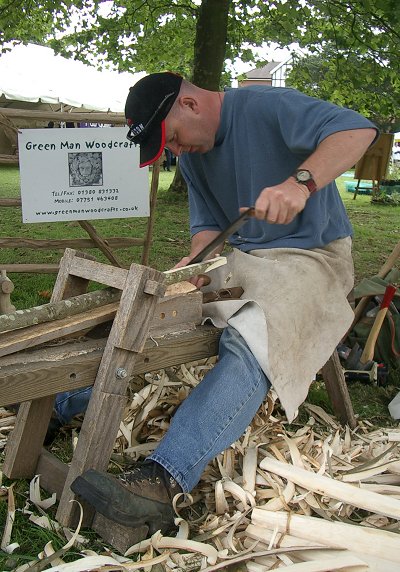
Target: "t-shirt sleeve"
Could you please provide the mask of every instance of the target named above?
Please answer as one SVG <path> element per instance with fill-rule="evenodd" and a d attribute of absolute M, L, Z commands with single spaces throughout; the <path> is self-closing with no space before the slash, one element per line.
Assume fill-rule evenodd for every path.
<path fill-rule="evenodd" d="M 277 119 L 280 130 L 287 146 L 293 153 L 311 153 L 327 137 L 337 132 L 356 129 L 371 128 L 376 129 L 376 136 L 375 141 L 379 134 L 378 130 L 374 124 L 363 116 L 352 110 L 340 107 L 334 104 L 305 95 L 295 90 L 285 90 L 280 96 L 277 108 Z"/>

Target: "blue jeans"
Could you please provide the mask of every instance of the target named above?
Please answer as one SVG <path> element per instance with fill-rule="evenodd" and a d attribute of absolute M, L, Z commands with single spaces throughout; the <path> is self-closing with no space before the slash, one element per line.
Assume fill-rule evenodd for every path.
<path fill-rule="evenodd" d="M 198 482 L 209 461 L 226 449 L 244 433 L 270 389 L 270 383 L 242 337 L 234 328 L 228 326 L 223 331 L 219 346 L 219 358 L 216 364 L 181 404 L 174 415 L 169 429 L 158 446 L 148 458 L 162 465 L 176 480 L 185 492 L 190 492 Z M 89 403 L 91 387 L 56 395 L 56 412 L 60 419 L 66 423 L 75 415 L 84 411 Z"/>
<path fill-rule="evenodd" d="M 54 409 L 57 416 L 62 425 L 68 424 L 72 421 L 73 417 L 86 411 L 90 400 L 92 390 L 92 386 L 87 387 L 76 390 L 67 391 L 56 395 Z"/>
<path fill-rule="evenodd" d="M 234 328 L 229 326 L 224 329 L 220 342 L 218 362 L 182 403 L 173 417 L 170 427 L 158 446 L 149 458 L 162 465 L 175 479 L 185 492 L 190 492 L 198 482 L 209 461 L 226 449 L 244 433 L 269 391 L 270 383 L 242 337 Z"/>

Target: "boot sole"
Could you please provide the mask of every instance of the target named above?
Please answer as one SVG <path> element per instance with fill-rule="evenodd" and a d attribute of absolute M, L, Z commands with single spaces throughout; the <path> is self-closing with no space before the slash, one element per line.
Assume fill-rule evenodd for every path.
<path fill-rule="evenodd" d="M 104 473 L 100 473 L 100 479 L 95 484 L 90 480 L 86 478 L 84 474 L 76 478 L 71 485 L 71 490 L 87 502 L 98 512 L 108 519 L 126 527 L 135 528 L 142 526 L 148 526 L 150 536 L 159 530 L 164 534 L 174 530 L 174 516 L 173 509 L 162 503 L 149 499 L 145 499 L 130 492 L 113 477 Z M 133 507 L 129 509 L 134 496 L 138 502 L 144 501 L 151 509 L 146 515 L 139 517 Z M 117 487 L 120 498 L 124 507 L 123 510 L 113 504 L 110 495 L 108 484 L 110 482 L 112 487 Z M 166 518 L 165 513 L 166 509 L 169 513 Z"/>

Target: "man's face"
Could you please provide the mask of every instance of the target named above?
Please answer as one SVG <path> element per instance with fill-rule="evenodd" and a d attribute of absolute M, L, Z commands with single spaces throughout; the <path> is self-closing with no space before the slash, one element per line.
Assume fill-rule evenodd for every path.
<path fill-rule="evenodd" d="M 92 166 L 90 162 L 88 161 L 83 162 L 79 163 L 78 167 L 79 171 L 82 176 L 87 176 L 91 174 L 92 170 Z"/>
<path fill-rule="evenodd" d="M 205 153 L 213 148 L 215 139 L 215 134 L 214 130 L 209 128 L 207 120 L 203 117 L 201 113 L 196 113 L 193 109 L 188 106 L 182 106 L 176 113 L 176 109 L 165 118 L 165 130 L 166 140 L 165 145 L 174 155 L 179 156 L 183 153 Z"/>

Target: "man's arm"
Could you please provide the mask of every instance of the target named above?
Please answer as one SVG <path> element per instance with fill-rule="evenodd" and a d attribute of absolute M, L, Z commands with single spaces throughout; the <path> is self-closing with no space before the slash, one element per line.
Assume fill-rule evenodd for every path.
<path fill-rule="evenodd" d="M 355 164 L 364 154 L 376 136 L 376 130 L 372 128 L 366 128 L 337 132 L 327 137 L 320 143 L 316 149 L 298 168 L 306 169 L 311 172 L 319 190 Z M 256 218 L 272 223 L 287 224 L 291 222 L 297 214 L 303 210 L 309 197 L 309 192 L 305 186 L 297 183 L 293 177 L 289 177 L 286 181 L 276 186 L 263 188 L 255 204 L 256 212 Z"/>

